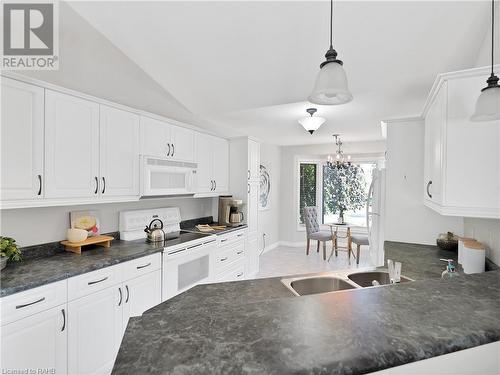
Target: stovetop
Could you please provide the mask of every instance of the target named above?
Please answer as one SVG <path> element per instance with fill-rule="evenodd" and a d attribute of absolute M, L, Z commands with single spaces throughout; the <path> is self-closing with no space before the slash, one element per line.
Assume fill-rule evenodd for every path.
<path fill-rule="evenodd" d="M 195 241 L 200 239 L 207 238 L 207 234 L 198 233 L 181 230 L 178 235 L 177 237 L 168 239 L 164 242 L 164 247 L 169 247 L 181 244 L 192 241 Z"/>

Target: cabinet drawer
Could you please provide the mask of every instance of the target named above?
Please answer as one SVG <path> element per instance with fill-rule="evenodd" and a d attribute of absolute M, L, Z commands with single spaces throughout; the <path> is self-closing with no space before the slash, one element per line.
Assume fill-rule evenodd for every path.
<path fill-rule="evenodd" d="M 221 272 L 229 264 L 239 259 L 243 259 L 244 255 L 244 250 L 245 248 L 244 243 L 239 243 L 237 244 L 231 244 L 218 249 L 217 250 L 215 256 L 215 269 L 217 274 Z"/>
<path fill-rule="evenodd" d="M 220 282 L 224 282 L 242 280 L 244 279 L 244 264 L 243 260 L 238 260 L 232 264 L 219 275 L 218 274 L 217 281 Z"/>
<path fill-rule="evenodd" d="M 67 280 L 61 281 L 49 284 L 18 293 L 5 297 L 0 300 L 1 310 L 1 322 L 2 326 L 6 324 L 57 306 L 66 303 L 67 291 Z"/>
<path fill-rule="evenodd" d="M 238 231 L 227 233 L 229 234 L 220 235 L 218 238 L 218 246 L 224 246 L 240 241 L 244 241 L 245 236 L 246 232 L 245 230 L 238 230 Z"/>
<path fill-rule="evenodd" d="M 161 253 L 155 254 L 143 257 L 130 261 L 123 263 L 123 275 L 124 279 L 128 280 L 151 272 L 157 270 L 161 269 Z"/>
<path fill-rule="evenodd" d="M 70 301 L 81 297 L 104 289 L 111 286 L 121 283 L 123 278 L 122 271 L 122 264 L 112 266 L 84 274 L 68 279 L 68 301 Z"/>

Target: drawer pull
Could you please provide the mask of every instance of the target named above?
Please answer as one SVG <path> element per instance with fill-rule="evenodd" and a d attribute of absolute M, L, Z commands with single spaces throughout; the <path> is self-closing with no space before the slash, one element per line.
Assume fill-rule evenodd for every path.
<path fill-rule="evenodd" d="M 65 330 L 66 324 L 66 318 L 65 309 L 62 309 L 61 311 L 63 318 L 63 325 L 61 329 L 61 333 L 62 332 Z"/>
<path fill-rule="evenodd" d="M 238 234 L 237 237 L 242 237 L 244 235 L 242 234 Z"/>
<path fill-rule="evenodd" d="M 137 266 L 136 269 L 138 270 L 144 268 L 145 268 L 151 265 L 151 262 L 150 262 L 146 264 L 141 266 Z"/>
<path fill-rule="evenodd" d="M 123 297 L 121 288 L 119 286 L 118 290 L 119 290 L 120 299 L 118 305 L 119 306 L 121 306 Z"/>
<path fill-rule="evenodd" d="M 16 309 L 20 309 L 25 307 L 30 306 L 43 301 L 45 300 L 45 297 L 43 297 L 38 300 L 33 302 L 21 305 L 17 305 L 16 308 Z"/>
<path fill-rule="evenodd" d="M 240 273 L 235 276 L 238 277 L 238 278 L 243 276 L 243 273 Z"/>
<path fill-rule="evenodd" d="M 237 254 L 238 255 L 242 254 L 244 252 L 242 251 L 238 251 Z"/>
<path fill-rule="evenodd" d="M 225 242 L 229 239 L 225 238 L 227 239 L 221 239 L 220 242 Z"/>
<path fill-rule="evenodd" d="M 199 247 L 203 245 L 201 242 L 200 244 L 194 245 L 187 248 L 187 250 L 188 250 Z"/>
<path fill-rule="evenodd" d="M 223 262 L 221 261 L 225 261 L 229 258 L 225 257 L 223 258 L 221 258 L 220 261 Z"/>
<path fill-rule="evenodd" d="M 99 280 L 88 282 L 88 285 L 91 285 L 99 283 L 104 281 L 108 279 L 108 277 L 105 277 Z"/>
<path fill-rule="evenodd" d="M 125 303 L 128 303 L 130 295 L 129 288 L 127 284 L 126 287 L 127 294 Z"/>

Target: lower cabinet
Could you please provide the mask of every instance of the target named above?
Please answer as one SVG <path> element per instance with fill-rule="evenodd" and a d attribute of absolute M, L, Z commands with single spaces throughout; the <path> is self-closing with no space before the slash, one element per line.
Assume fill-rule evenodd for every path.
<path fill-rule="evenodd" d="M 124 283 L 125 293 L 125 299 L 123 307 L 123 331 L 124 333 L 130 317 L 141 316 L 143 312 L 161 303 L 161 269 L 136 278 Z"/>
<path fill-rule="evenodd" d="M 114 286 L 78 299 L 68 303 L 68 373 L 81 375 L 92 374 L 109 374 L 112 369 L 121 340 L 123 331 L 123 318 L 122 314 L 125 297 L 121 286 Z"/>
<path fill-rule="evenodd" d="M 23 373 L 27 369 L 35 371 L 28 373 L 67 374 L 67 356 L 66 352 L 67 344 L 67 314 L 66 305 L 64 304 L 2 326 L 1 331 L 1 372 L 6 374 Z"/>

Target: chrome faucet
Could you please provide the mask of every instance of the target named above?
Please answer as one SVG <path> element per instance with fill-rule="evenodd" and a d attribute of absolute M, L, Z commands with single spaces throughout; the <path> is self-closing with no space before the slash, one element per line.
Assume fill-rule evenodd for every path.
<path fill-rule="evenodd" d="M 401 281 L 401 270 L 402 266 L 401 262 L 394 262 L 390 259 L 388 259 L 387 262 L 389 276 L 390 282 L 391 284 L 398 283 Z"/>
<path fill-rule="evenodd" d="M 442 261 L 447 262 L 447 266 L 445 270 L 442 272 L 441 277 L 442 278 L 448 277 L 450 278 L 456 275 L 456 269 L 454 263 L 453 265 L 454 260 L 452 259 L 439 259 Z"/>

